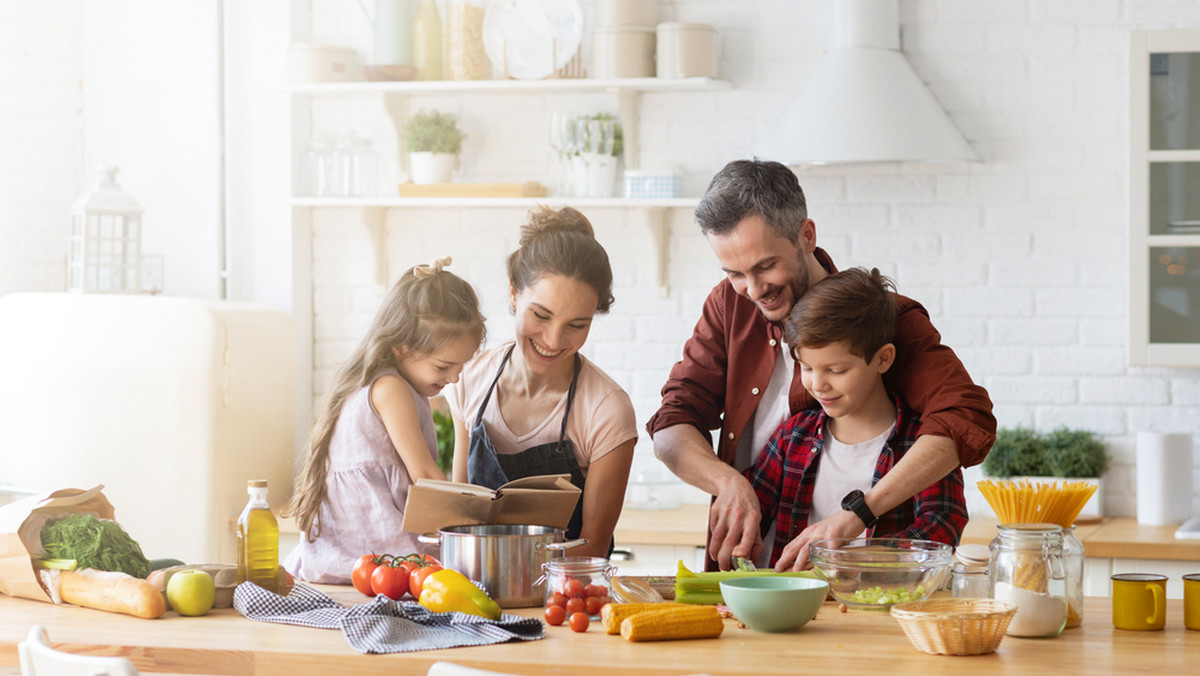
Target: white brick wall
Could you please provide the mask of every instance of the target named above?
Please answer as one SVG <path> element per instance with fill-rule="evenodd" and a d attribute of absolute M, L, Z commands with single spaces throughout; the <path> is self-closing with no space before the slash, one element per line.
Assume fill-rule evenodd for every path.
<path fill-rule="evenodd" d="M 985 161 L 969 166 L 890 165 L 799 169 L 820 241 L 840 266 L 876 266 L 895 277 L 901 292 L 923 301 L 941 332 L 994 399 L 1000 425 L 1049 429 L 1063 424 L 1102 433 L 1116 455 L 1107 507 L 1111 513 L 1134 514 L 1133 438 L 1138 430 L 1197 431 L 1200 418 L 1200 373 L 1195 369 L 1147 369 L 1126 367 L 1128 30 L 1200 26 L 1200 3 L 1101 0 L 901 0 L 902 39 L 909 59 Z M 38 12 L 19 2 L 0 7 L 0 269 L 0 292 L 59 288 L 65 241 L 56 224 L 83 183 L 78 147 L 83 142 L 76 87 L 81 26 L 65 0 Z M 687 195 L 699 194 L 722 163 L 742 156 L 822 55 L 832 15 L 824 0 L 661 1 L 662 20 L 709 21 L 720 30 L 720 75 L 736 85 L 726 92 L 647 94 L 641 97 L 642 164 L 680 164 Z M 658 391 L 720 270 L 686 209 L 672 210 L 668 297 L 660 298 L 652 287 L 650 239 L 636 210 L 586 209 L 611 255 L 617 278 L 617 301 L 610 316 L 599 318 L 585 351 L 629 390 L 642 421 L 657 407 Z M 454 270 L 474 282 L 481 292 L 492 341 L 505 340 L 513 329 L 505 305 L 503 255 L 514 249 L 523 209 L 413 209 L 387 213 L 388 277 L 437 255 L 454 255 Z M 607 94 L 523 96 L 415 97 L 411 107 L 434 107 L 459 114 L 468 134 L 464 180 L 554 182 L 543 129 L 553 109 L 614 110 Z M 318 210 L 314 216 L 315 381 L 319 391 L 364 330 L 384 290 L 373 282 L 373 250 L 358 210 Z M 398 180 L 394 125 L 370 99 L 323 103 L 313 115 L 316 130 L 353 128 L 372 137 L 384 154 L 384 186 Z M 312 1 L 313 38 L 370 51 L 370 31 L 354 0 Z M 654 467 L 650 445 L 644 438 L 637 448 L 638 471 Z M 587 17 L 594 17 L 594 1 L 583 0 Z M 280 241 L 274 255 L 285 256 L 289 245 Z"/>

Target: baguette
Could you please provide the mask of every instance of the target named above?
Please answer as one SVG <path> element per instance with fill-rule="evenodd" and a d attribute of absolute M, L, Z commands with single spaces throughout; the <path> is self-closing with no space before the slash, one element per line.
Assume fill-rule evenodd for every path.
<path fill-rule="evenodd" d="M 62 571 L 60 593 L 63 601 L 81 606 L 107 611 L 123 613 L 147 619 L 160 617 L 166 611 L 166 604 L 163 594 L 147 581 L 121 572 L 102 571 L 93 569 Z"/>

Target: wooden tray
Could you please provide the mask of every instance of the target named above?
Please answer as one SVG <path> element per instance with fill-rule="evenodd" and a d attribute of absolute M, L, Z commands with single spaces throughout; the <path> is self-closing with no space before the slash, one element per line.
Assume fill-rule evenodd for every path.
<path fill-rule="evenodd" d="M 546 187 L 535 181 L 530 181 L 522 184 L 490 183 L 455 183 L 417 184 L 409 182 L 399 184 L 398 189 L 400 197 L 541 197 L 546 196 Z"/>

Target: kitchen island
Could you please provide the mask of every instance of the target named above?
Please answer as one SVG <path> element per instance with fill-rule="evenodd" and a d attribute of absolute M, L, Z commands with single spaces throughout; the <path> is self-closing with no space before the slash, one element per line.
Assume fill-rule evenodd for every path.
<path fill-rule="evenodd" d="M 421 674 L 435 661 L 450 661 L 467 666 L 521 674 L 658 674 L 776 674 L 817 673 L 862 674 L 895 673 L 950 674 L 969 669 L 976 676 L 1005 673 L 1172 674 L 1193 673 L 1200 662 L 1200 632 L 1183 628 L 1181 601 L 1169 601 L 1166 630 L 1154 632 L 1125 632 L 1112 628 L 1109 598 L 1088 597 L 1083 624 L 1054 639 L 1005 638 L 995 654 L 959 657 L 925 655 L 913 648 L 898 625 L 886 612 L 857 610 L 840 613 L 836 604 L 827 601 L 814 621 L 795 633 L 769 634 L 742 629 L 729 619 L 722 637 L 714 639 L 635 644 L 603 633 L 596 622 L 582 635 L 563 627 L 548 627 L 546 639 L 457 649 L 367 656 L 353 651 L 339 631 L 249 621 L 232 609 L 222 609 L 194 619 L 170 612 L 153 621 L 94 610 L 0 596 L 0 673 L 16 673 L 17 647 L 34 624 L 44 625 L 55 647 L 72 652 L 126 656 L 144 673 L 257 675 L 264 674 Z M 366 600 L 350 587 L 318 586 L 343 604 Z M 540 608 L 516 610 L 520 615 L 541 616 Z"/>

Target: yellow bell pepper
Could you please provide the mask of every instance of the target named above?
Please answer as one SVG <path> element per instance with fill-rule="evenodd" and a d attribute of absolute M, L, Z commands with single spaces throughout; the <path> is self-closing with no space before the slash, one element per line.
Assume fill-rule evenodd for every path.
<path fill-rule="evenodd" d="M 443 569 L 429 575 L 424 582 L 418 602 L 424 607 L 435 612 L 460 612 L 497 620 L 501 618 L 501 610 L 498 604 L 460 572 L 450 569 Z"/>

